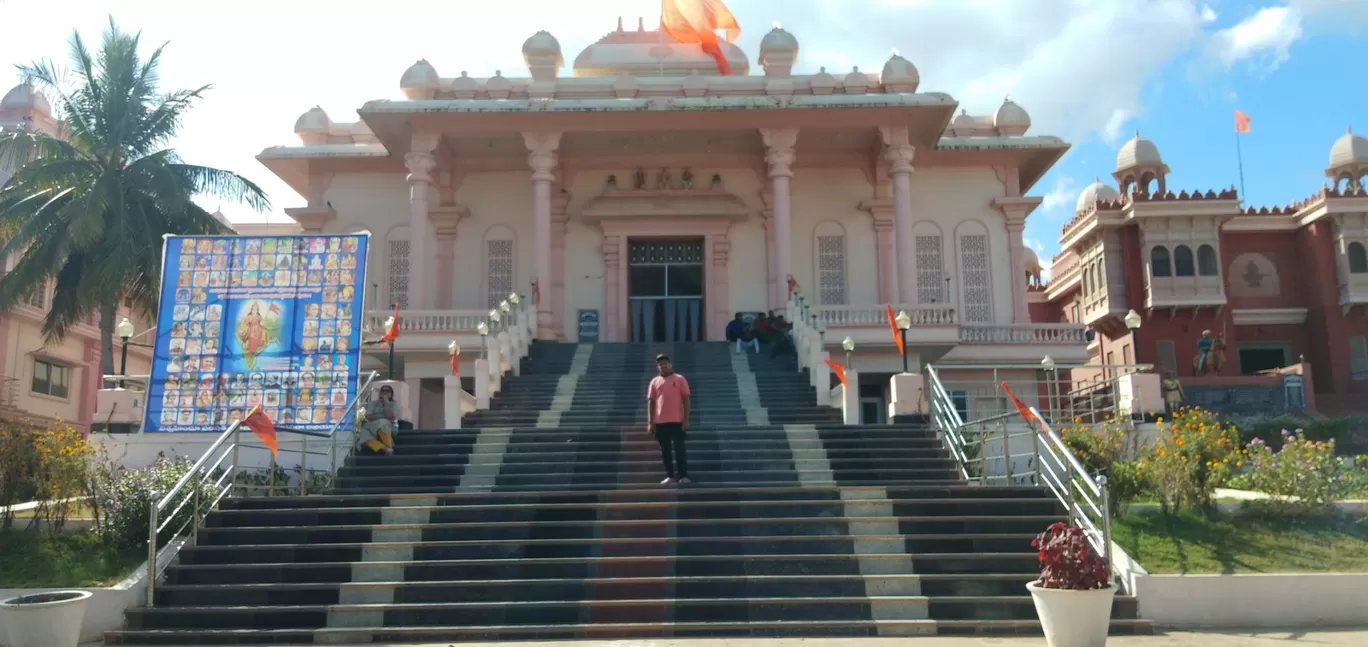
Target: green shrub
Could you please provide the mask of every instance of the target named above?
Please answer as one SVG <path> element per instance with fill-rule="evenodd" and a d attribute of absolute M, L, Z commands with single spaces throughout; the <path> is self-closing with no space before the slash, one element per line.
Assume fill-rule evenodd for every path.
<path fill-rule="evenodd" d="M 147 547 L 151 505 L 166 495 L 193 466 L 193 461 L 183 457 L 169 458 L 160 454 L 150 467 L 123 471 L 112 476 L 109 486 L 101 489 L 100 495 L 105 517 L 103 531 L 106 542 L 115 548 Z M 159 544 L 171 538 L 192 517 L 193 503 L 180 504 L 193 496 L 193 488 L 188 486 L 181 491 L 181 496 L 164 510 L 162 514 L 170 514 L 180 506 L 179 511 L 168 525 L 164 519 L 159 519 L 158 525 L 166 524 L 163 532 L 158 536 Z M 200 509 L 206 512 L 220 491 L 212 486 L 214 478 L 200 487 Z"/>
<path fill-rule="evenodd" d="M 1341 459 L 1335 456 L 1334 440 L 1318 441 L 1308 439 L 1303 430 L 1290 431 L 1283 429 L 1279 435 L 1282 440 L 1280 449 L 1275 451 L 1264 440 L 1256 438 L 1248 444 L 1249 469 L 1241 481 L 1253 490 L 1267 494 L 1272 498 L 1256 502 L 1260 505 L 1273 507 L 1281 512 L 1324 512 L 1332 503 L 1349 497 L 1355 485 L 1351 478 L 1351 470 Z"/>
<path fill-rule="evenodd" d="M 1222 486 L 1243 464 L 1246 452 L 1241 446 L 1237 428 L 1222 423 L 1213 412 L 1194 407 L 1188 407 L 1179 410 L 1167 423 L 1161 417 L 1157 441 L 1145 451 L 1141 461 L 1141 468 L 1165 511 L 1172 512 L 1187 507 L 1206 513 L 1215 511 L 1210 500 L 1215 489 Z"/>
<path fill-rule="evenodd" d="M 1356 441 L 1362 442 L 1363 431 L 1368 430 L 1368 416 L 1355 416 L 1324 420 L 1306 420 L 1293 416 L 1277 416 L 1241 426 L 1241 442 L 1246 445 L 1254 439 L 1260 439 L 1268 446 L 1274 449 L 1280 448 L 1284 439 L 1282 432 L 1289 429 L 1300 429 L 1306 440 L 1315 442 L 1334 441 L 1338 451 L 1352 451 Z"/>

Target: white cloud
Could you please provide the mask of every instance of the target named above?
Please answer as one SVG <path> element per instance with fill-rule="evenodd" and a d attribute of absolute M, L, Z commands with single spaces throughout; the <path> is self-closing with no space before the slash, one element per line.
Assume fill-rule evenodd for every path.
<path fill-rule="evenodd" d="M 1203 23 L 1210 23 L 1216 21 L 1219 16 L 1209 5 L 1202 5 L 1200 12 L 1200 16 Z"/>
<path fill-rule="evenodd" d="M 1264 59 L 1270 69 L 1275 68 L 1288 58 L 1291 45 L 1303 36 L 1302 20 L 1303 16 L 1300 8 L 1289 6 L 1263 7 L 1246 19 L 1229 28 L 1218 31 L 1212 37 L 1208 45 L 1208 53 L 1227 69 L 1239 61 Z"/>
<path fill-rule="evenodd" d="M 1057 178 L 1053 187 L 1044 195 L 1040 208 L 1045 215 L 1055 215 L 1067 208 L 1072 209 L 1076 204 L 1080 189 L 1075 188 L 1075 182 L 1073 178 L 1065 176 Z"/>

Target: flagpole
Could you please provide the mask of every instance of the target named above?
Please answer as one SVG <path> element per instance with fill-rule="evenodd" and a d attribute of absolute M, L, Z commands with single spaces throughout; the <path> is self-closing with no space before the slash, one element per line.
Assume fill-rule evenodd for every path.
<path fill-rule="evenodd" d="M 1240 197 L 1242 201 L 1246 201 L 1245 185 L 1243 169 L 1241 141 L 1240 143 L 1241 134 L 1237 128 L 1235 133 L 1236 137 L 1237 153 L 1237 162 L 1239 175 L 1240 189 Z"/>

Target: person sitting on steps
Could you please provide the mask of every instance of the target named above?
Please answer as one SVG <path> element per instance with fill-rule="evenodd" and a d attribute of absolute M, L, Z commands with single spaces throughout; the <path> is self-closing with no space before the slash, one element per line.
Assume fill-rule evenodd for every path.
<path fill-rule="evenodd" d="M 742 313 L 738 312 L 733 320 L 728 323 L 725 333 L 727 341 L 735 343 L 735 352 L 739 354 L 744 346 L 750 346 L 755 353 L 759 354 L 759 342 L 756 338 L 754 327 L 746 322 Z"/>

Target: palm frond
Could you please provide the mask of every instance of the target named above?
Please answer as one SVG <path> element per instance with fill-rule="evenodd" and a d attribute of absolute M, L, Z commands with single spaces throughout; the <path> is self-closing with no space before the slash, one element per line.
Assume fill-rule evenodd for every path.
<path fill-rule="evenodd" d="M 181 163 L 170 165 L 173 170 L 189 181 L 194 188 L 196 194 L 216 197 L 247 204 L 260 213 L 269 211 L 271 207 L 269 199 L 261 188 L 246 178 L 231 171 Z"/>

